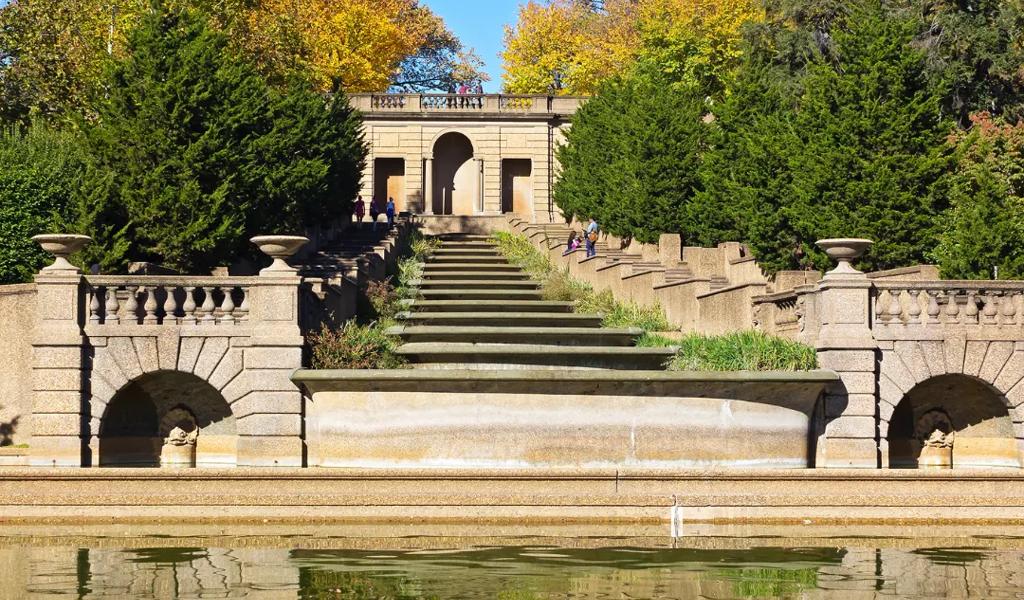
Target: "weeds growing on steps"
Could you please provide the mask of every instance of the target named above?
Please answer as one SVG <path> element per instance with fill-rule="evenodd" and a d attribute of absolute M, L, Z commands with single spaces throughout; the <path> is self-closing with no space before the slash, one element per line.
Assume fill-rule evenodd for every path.
<path fill-rule="evenodd" d="M 661 309 L 617 301 L 610 291 L 595 292 L 589 284 L 572 278 L 567 271 L 558 268 L 524 236 L 505 232 L 498 232 L 493 235 L 499 248 L 509 261 L 540 281 L 546 300 L 575 301 L 580 313 L 597 313 L 603 315 L 602 325 L 606 327 L 637 327 L 645 331 L 634 343 L 639 347 L 678 347 L 677 352 L 668 365 L 669 370 L 719 371 L 742 370 L 764 371 L 775 370 L 788 371 L 809 370 L 817 367 L 817 357 L 813 348 L 797 342 L 776 337 L 752 330 L 717 336 L 691 334 L 678 338 L 661 335 L 654 332 L 667 332 L 671 327 Z"/>
<path fill-rule="evenodd" d="M 595 292 L 591 286 L 570 276 L 566 270 L 558 268 L 524 236 L 498 231 L 494 237 L 499 248 L 509 261 L 542 283 L 542 293 L 547 300 L 576 302 L 578 312 L 590 314 L 602 314 L 602 326 L 620 328 L 634 327 L 649 331 L 664 331 L 671 328 L 660 307 L 648 307 L 616 300 L 610 291 Z"/>
<path fill-rule="evenodd" d="M 790 371 L 809 370 L 817 367 L 817 356 L 814 348 L 794 341 L 771 336 L 757 330 L 748 330 L 718 336 L 688 335 L 677 341 L 679 349 L 670 366 L 670 370 L 727 371 L 743 370 L 760 371 Z"/>
<path fill-rule="evenodd" d="M 411 256 L 400 259 L 397 264 L 397 275 L 380 281 L 372 281 L 367 284 L 365 294 L 370 305 L 371 312 L 335 331 L 325 328 L 309 337 L 309 343 L 312 350 L 312 367 L 319 369 L 385 369 L 402 368 L 407 362 L 395 352 L 401 343 L 399 339 L 386 333 L 387 329 L 397 324 L 396 318 L 401 309 L 401 300 L 413 297 L 416 292 L 411 283 L 423 277 L 422 261 L 440 245 L 440 240 L 423 236 L 419 231 L 413 231 L 410 242 Z"/>

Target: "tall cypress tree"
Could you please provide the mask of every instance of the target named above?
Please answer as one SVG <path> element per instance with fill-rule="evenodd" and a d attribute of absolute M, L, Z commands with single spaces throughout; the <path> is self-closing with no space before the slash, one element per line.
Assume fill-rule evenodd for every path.
<path fill-rule="evenodd" d="M 653 66 L 642 63 L 631 72 L 605 82 L 596 96 L 585 104 L 575 116 L 565 145 L 558 152 L 562 172 L 553 192 L 555 201 L 567 216 L 595 217 L 603 229 L 617 235 L 633 237 L 644 242 L 655 242 L 662 232 L 680 230 L 684 213 L 683 208 L 692 197 L 699 163 L 701 142 L 706 126 L 702 121 L 703 99 L 694 94 L 673 91 L 668 80 Z"/>
<path fill-rule="evenodd" d="M 129 38 L 129 58 L 112 66 L 107 76 L 104 97 L 97 102 L 97 120 L 83 125 L 91 160 L 78 209 L 83 228 L 96 239 L 91 258 L 108 269 L 122 267 L 128 260 L 152 260 L 183 270 L 205 271 L 248 251 L 248 236 L 259 233 L 299 233 L 304 225 L 321 222 L 343 213 L 357 192 L 358 178 L 366 155 L 358 118 L 341 96 L 328 100 L 296 85 L 284 92 L 270 88 L 253 65 L 230 51 L 226 36 L 210 28 L 204 15 L 193 11 L 153 9 Z"/>

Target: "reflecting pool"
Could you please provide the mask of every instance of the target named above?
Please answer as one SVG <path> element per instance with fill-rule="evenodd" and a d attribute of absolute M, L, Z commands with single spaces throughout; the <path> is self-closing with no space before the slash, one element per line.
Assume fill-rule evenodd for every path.
<path fill-rule="evenodd" d="M 707 547 L 677 547 L 687 541 L 652 539 L 645 545 L 617 545 L 615 539 L 552 539 L 517 545 L 479 544 L 470 539 L 395 538 L 385 543 L 331 538 L 327 543 L 290 544 L 287 535 L 269 541 L 232 538 L 230 547 L 189 546 L 190 538 L 147 539 L 144 546 L 130 547 L 138 541 L 101 538 L 50 538 L 35 536 L 0 538 L 0 598 L 260 598 L 419 599 L 448 598 L 522 600 L 564 598 L 943 598 L 1024 598 L 1024 539 L 975 540 L 959 547 L 930 547 L 906 542 L 888 547 L 875 543 L 801 547 L 772 546 L 772 539 L 722 540 L 699 544 Z"/>

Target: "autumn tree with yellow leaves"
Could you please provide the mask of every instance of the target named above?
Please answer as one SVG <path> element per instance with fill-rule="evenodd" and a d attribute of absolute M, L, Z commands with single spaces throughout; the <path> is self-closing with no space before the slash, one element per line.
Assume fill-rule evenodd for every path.
<path fill-rule="evenodd" d="M 554 93 L 574 95 L 592 95 L 602 81 L 645 59 L 659 65 L 676 86 L 700 89 L 711 95 L 719 94 L 740 56 L 740 30 L 745 23 L 764 20 L 764 15 L 759 0 L 605 0 L 600 6 L 590 0 L 531 0 L 521 8 L 517 25 L 506 28 L 503 54 L 505 89 L 511 93 Z"/>
<path fill-rule="evenodd" d="M 154 6 L 203 12 L 213 27 L 227 33 L 234 50 L 254 60 L 269 80 L 284 86 L 301 77 L 317 90 L 355 92 L 384 91 L 390 88 L 415 91 L 436 90 L 453 91 L 459 83 L 485 80 L 480 60 L 455 37 L 440 17 L 416 0 L 156 0 L 85 0 L 14 0 L 0 9 L 0 119 L 22 119 L 31 114 L 47 117 L 71 114 L 89 114 L 90 95 L 103 93 L 97 87 L 107 62 L 125 58 L 127 35 Z"/>

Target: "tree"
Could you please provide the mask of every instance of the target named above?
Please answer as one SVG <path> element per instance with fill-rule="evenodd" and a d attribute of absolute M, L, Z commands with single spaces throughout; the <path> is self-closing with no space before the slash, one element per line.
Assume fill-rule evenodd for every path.
<path fill-rule="evenodd" d="M 724 132 L 707 158 L 701 180 L 708 188 L 697 203 L 705 214 L 714 207 L 737 201 L 738 207 L 722 231 L 738 231 L 768 271 L 805 266 L 826 268 L 830 261 L 813 243 L 823 237 L 849 236 L 870 237 L 877 242 L 862 264 L 867 268 L 890 268 L 925 260 L 936 239 L 936 225 L 946 205 L 937 185 L 949 163 L 944 139 L 952 123 L 942 118 L 939 91 L 925 78 L 925 52 L 912 44 L 919 24 L 911 17 L 888 14 L 877 0 L 847 3 L 848 15 L 837 17 L 831 28 L 825 53 L 819 49 L 808 64 L 794 72 L 795 83 L 772 84 L 770 77 L 783 76 L 791 64 L 766 66 L 762 57 L 751 51 L 750 88 L 730 97 L 718 123 Z M 767 100 L 744 107 L 738 103 L 750 102 L 759 87 L 768 92 Z"/>
<path fill-rule="evenodd" d="M 82 164 L 78 139 L 71 134 L 58 132 L 40 123 L 33 123 L 29 128 L 9 127 L 0 130 L 0 237 L 4 242 L 0 247 L 0 284 L 27 282 L 47 261 L 46 254 L 30 238 L 35 234 L 56 232 L 61 229 L 72 201 L 75 183 L 79 180 Z"/>
<path fill-rule="evenodd" d="M 381 92 L 392 86 L 416 89 L 448 89 L 454 81 L 465 82 L 487 78 L 479 69 L 480 62 L 446 27 L 442 19 L 415 0 L 261 0 L 245 14 L 241 37 L 243 47 L 254 54 L 263 71 L 278 80 L 296 72 L 305 73 L 320 91 Z"/>
<path fill-rule="evenodd" d="M 268 86 L 256 67 L 230 50 L 227 36 L 213 29 L 204 16 L 193 11 L 160 9 L 147 13 L 129 37 L 127 58 L 109 67 L 104 83 L 105 97 L 96 101 L 98 118 L 82 124 L 90 160 L 77 208 L 80 227 L 94 237 L 90 258 L 109 270 L 121 267 L 129 260 L 151 260 L 184 270 L 204 271 L 248 251 L 248 237 L 258 233 L 299 233 L 304 225 L 326 222 L 345 212 L 356 192 L 365 156 L 358 117 L 340 94 L 328 100 L 297 82 L 282 90 Z"/>
<path fill-rule="evenodd" d="M 986 113 L 972 116 L 973 127 L 970 132 L 957 134 L 951 141 L 957 149 L 957 167 L 948 178 L 950 209 L 942 220 L 942 231 L 934 254 L 945 277 L 973 279 L 992 277 L 997 267 L 1000 278 L 1024 278 L 1024 124 L 1011 125 Z"/>
<path fill-rule="evenodd" d="M 675 87 L 686 86 L 710 95 L 721 94 L 740 56 L 740 29 L 744 24 L 764 19 L 758 0 L 609 0 L 600 8 L 584 0 L 551 0 L 547 5 L 532 1 L 522 7 L 516 27 L 506 29 L 503 57 L 506 90 L 513 93 L 543 93 L 549 91 L 578 95 L 593 95 L 603 79 L 626 71 L 639 61 L 658 65 Z"/>
<path fill-rule="evenodd" d="M 554 200 L 567 217 L 596 218 L 604 230 L 620 236 L 629 236 L 645 242 L 655 242 L 662 232 L 682 230 L 686 206 L 692 197 L 699 163 L 701 142 L 704 132 L 702 96 L 671 91 L 663 73 L 653 66 L 640 63 L 630 73 L 607 80 L 596 95 L 577 112 L 566 143 L 558 152 L 562 173 L 554 188 Z"/>

